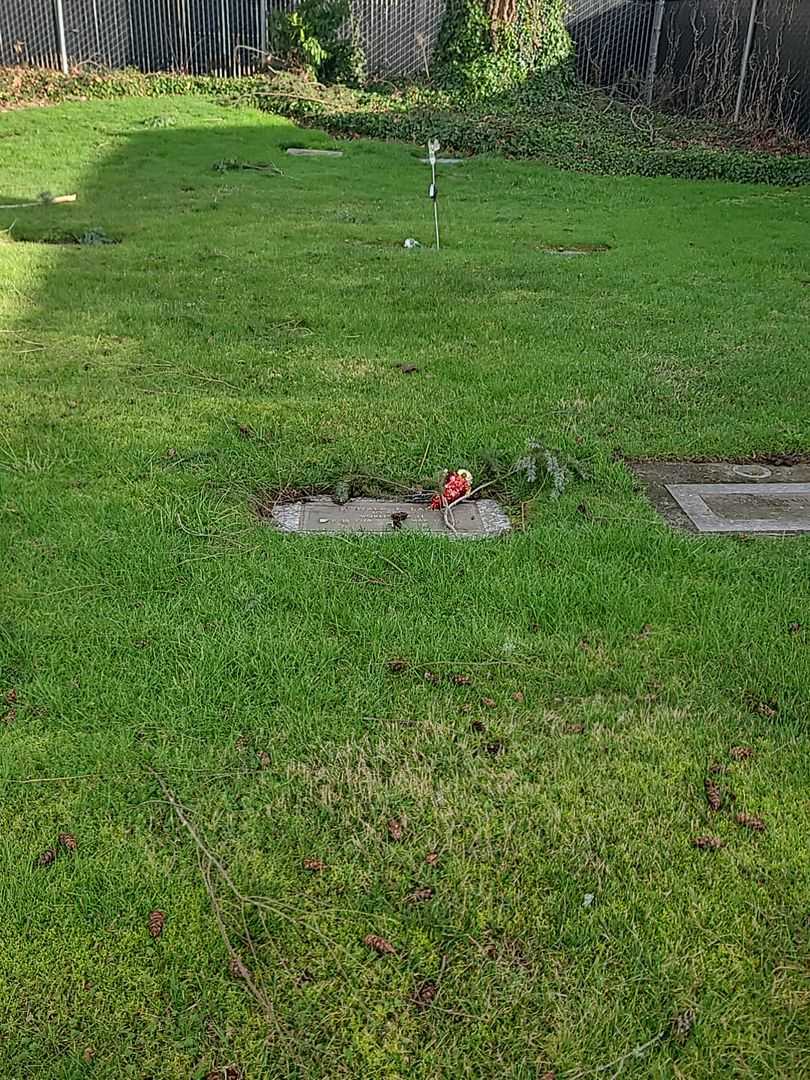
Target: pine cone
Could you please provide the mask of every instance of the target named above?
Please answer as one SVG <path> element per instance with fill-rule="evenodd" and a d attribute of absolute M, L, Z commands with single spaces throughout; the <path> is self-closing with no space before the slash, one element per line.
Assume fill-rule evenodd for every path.
<path fill-rule="evenodd" d="M 735 821 L 740 825 L 753 831 L 762 832 L 766 831 L 766 826 L 763 820 L 759 817 L 745 813 L 738 813 L 735 817 Z"/>
<path fill-rule="evenodd" d="M 753 747 L 745 746 L 734 746 L 729 749 L 729 754 L 732 759 L 736 761 L 741 761 L 749 759 L 754 755 Z"/>
<path fill-rule="evenodd" d="M 11 724 L 15 722 L 17 716 L 17 712 L 16 708 L 12 707 L 5 712 L 2 717 L 2 723 L 7 725 Z"/>
<path fill-rule="evenodd" d="M 415 991 L 412 999 L 414 1004 L 420 1007 L 425 1007 L 431 1005 L 438 993 L 438 987 L 435 982 L 429 980 L 422 983 Z"/>
<path fill-rule="evenodd" d="M 148 921 L 148 927 L 150 936 L 154 939 L 159 938 L 163 931 L 166 917 L 164 912 L 159 910 L 155 910 L 150 913 Z"/>
<path fill-rule="evenodd" d="M 493 698 L 489 697 L 482 697 L 480 700 L 481 705 L 487 708 L 495 708 L 497 704 Z"/>
<path fill-rule="evenodd" d="M 708 767 L 708 773 L 713 776 L 722 774 L 726 772 L 726 766 L 718 761 L 712 761 Z"/>
<path fill-rule="evenodd" d="M 247 974 L 248 974 L 247 969 L 242 960 L 236 955 L 231 955 L 229 963 L 229 972 L 234 979 L 244 979 Z"/>
<path fill-rule="evenodd" d="M 450 681 L 455 685 L 460 686 L 464 686 L 471 685 L 473 680 L 471 676 L 463 674 L 451 674 L 449 677 Z"/>
<path fill-rule="evenodd" d="M 404 831 L 401 821 L 395 818 L 392 818 L 388 820 L 387 826 L 389 838 L 395 842 L 401 841 L 403 837 Z"/>
<path fill-rule="evenodd" d="M 429 683 L 433 685 L 438 685 L 441 681 L 441 677 L 438 675 L 430 671 L 425 671 L 423 675 L 424 680 Z"/>
<path fill-rule="evenodd" d="M 407 660 L 395 658 L 388 661 L 387 664 L 388 669 L 391 673 L 398 674 L 404 672 L 408 666 Z"/>
<path fill-rule="evenodd" d="M 395 954 L 395 948 L 389 941 L 379 936 L 373 934 L 369 934 L 364 937 L 363 942 L 364 945 L 382 955 L 390 955 Z"/>
<path fill-rule="evenodd" d="M 5 693 L 4 698 L 6 705 L 12 705 L 16 703 L 18 699 L 17 691 L 13 687 Z"/>
<path fill-rule="evenodd" d="M 56 850 L 53 848 L 48 848 L 38 855 L 35 861 L 35 865 L 39 867 L 46 867 L 51 865 L 56 860 L 57 854 Z"/>
<path fill-rule="evenodd" d="M 76 838 L 71 834 L 64 833 L 59 834 L 58 841 L 60 845 L 70 853 L 74 853 L 77 851 L 78 845 Z"/>
<path fill-rule="evenodd" d="M 312 857 L 308 857 L 303 860 L 303 865 L 304 869 L 313 872 L 319 872 L 326 869 L 326 864 L 320 859 Z"/>
<path fill-rule="evenodd" d="M 695 1022 L 696 1014 L 694 1009 L 690 1008 L 674 1017 L 671 1023 L 671 1033 L 673 1038 L 680 1042 L 684 1042 L 691 1032 Z"/>
<path fill-rule="evenodd" d="M 757 699 L 753 697 L 749 699 L 749 706 L 751 711 L 766 719 L 772 719 L 778 714 L 778 704 L 774 701 L 766 701 Z"/>
<path fill-rule="evenodd" d="M 693 846 L 701 850 L 717 850 L 724 846 L 724 842 L 718 837 L 709 835 L 695 837 L 692 841 Z"/>
<path fill-rule="evenodd" d="M 439 853 L 435 851 L 431 851 L 426 854 L 425 861 L 428 865 L 433 866 L 437 865 L 439 860 Z"/>
<path fill-rule="evenodd" d="M 704 782 L 704 787 L 707 801 L 710 809 L 715 812 L 721 809 L 722 801 L 720 789 L 716 783 L 707 778 Z"/>
<path fill-rule="evenodd" d="M 425 902 L 433 898 L 434 894 L 433 888 L 428 886 L 416 888 L 406 899 L 410 903 Z"/>

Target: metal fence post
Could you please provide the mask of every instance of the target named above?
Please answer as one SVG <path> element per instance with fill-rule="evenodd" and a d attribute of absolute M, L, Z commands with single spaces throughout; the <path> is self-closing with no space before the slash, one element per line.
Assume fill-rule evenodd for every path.
<path fill-rule="evenodd" d="M 758 5 L 757 0 L 752 0 L 749 21 L 748 31 L 741 63 L 740 74 L 734 116 L 734 123 L 739 122 L 742 107 L 744 91 L 755 30 L 757 10 Z"/>
<path fill-rule="evenodd" d="M 55 0 L 55 14 L 57 35 L 58 49 L 61 69 L 63 73 L 68 74 L 69 70 L 66 45 L 63 0 Z"/>
<path fill-rule="evenodd" d="M 260 22 L 259 31 L 259 45 L 261 52 L 261 63 L 265 64 L 268 45 L 268 19 L 267 0 L 260 0 L 259 9 L 259 18 Z"/>
<path fill-rule="evenodd" d="M 645 100 L 648 106 L 652 105 L 655 78 L 657 67 L 660 40 L 663 22 L 665 0 L 656 0 L 647 66 Z"/>

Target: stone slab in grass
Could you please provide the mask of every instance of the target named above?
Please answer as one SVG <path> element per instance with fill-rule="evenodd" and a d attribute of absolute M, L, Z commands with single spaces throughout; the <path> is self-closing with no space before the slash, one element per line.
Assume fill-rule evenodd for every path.
<path fill-rule="evenodd" d="M 584 256 L 604 253 L 610 250 L 609 245 L 603 244 L 573 244 L 567 246 L 545 245 L 541 249 L 545 254 L 562 257 L 571 257 Z"/>
<path fill-rule="evenodd" d="M 320 157 L 339 158 L 343 156 L 343 151 L 339 150 L 318 149 L 298 147 L 291 147 L 286 150 L 287 155 L 306 157 Z"/>
<path fill-rule="evenodd" d="M 745 462 L 657 462 L 633 463 L 630 467 L 642 482 L 654 506 L 671 525 L 701 533 L 732 534 L 736 533 L 769 535 L 810 533 L 810 462 L 789 454 L 785 459 Z"/>
<path fill-rule="evenodd" d="M 509 519 L 496 501 L 485 499 L 460 503 L 452 512 L 455 532 L 447 526 L 441 511 L 431 509 L 428 504 L 405 500 L 358 498 L 339 506 L 329 499 L 314 499 L 273 507 L 269 519 L 284 532 L 303 534 L 347 534 L 392 535 L 405 532 L 451 537 L 455 539 L 478 539 L 494 537 L 510 530 Z"/>

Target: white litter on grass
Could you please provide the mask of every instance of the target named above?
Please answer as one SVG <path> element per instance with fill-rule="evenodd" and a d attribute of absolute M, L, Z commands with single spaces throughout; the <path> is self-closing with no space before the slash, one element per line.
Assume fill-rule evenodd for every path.
<path fill-rule="evenodd" d="M 583 907 L 589 908 L 593 905 L 595 898 L 595 894 L 588 893 L 584 895 L 583 902 Z"/>
<path fill-rule="evenodd" d="M 406 249 L 410 250 L 418 248 L 422 246 L 419 241 L 413 238 L 406 238 L 403 245 Z"/>

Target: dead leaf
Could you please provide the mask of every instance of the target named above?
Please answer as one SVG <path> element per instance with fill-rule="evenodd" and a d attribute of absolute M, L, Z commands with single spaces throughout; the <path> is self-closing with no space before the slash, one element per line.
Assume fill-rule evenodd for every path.
<path fill-rule="evenodd" d="M 401 841 L 404 834 L 404 830 L 402 822 L 398 819 L 392 818 L 387 821 L 387 828 L 389 837 L 392 841 L 397 842 Z"/>
<path fill-rule="evenodd" d="M 517 691 L 513 693 L 512 698 L 516 703 L 521 704 L 525 702 L 525 694 L 521 691 Z"/>
<path fill-rule="evenodd" d="M 729 755 L 733 760 L 738 761 L 748 760 L 754 756 L 754 751 L 752 747 L 748 746 L 732 746 L 729 751 Z"/>
<path fill-rule="evenodd" d="M 480 700 L 481 705 L 487 708 L 495 708 L 497 705 L 496 701 L 492 698 L 488 697 L 482 697 Z"/>
<path fill-rule="evenodd" d="M 82 1057 L 83 1061 L 88 1064 L 92 1062 L 95 1056 L 96 1050 L 92 1047 L 86 1047 L 83 1052 Z"/>
<path fill-rule="evenodd" d="M 439 861 L 439 853 L 436 851 L 431 851 L 426 854 L 425 861 L 428 865 L 433 866 L 437 865 Z"/>
<path fill-rule="evenodd" d="M 704 779 L 704 789 L 708 805 L 711 810 L 715 812 L 720 810 L 722 803 L 722 799 L 719 786 L 713 781 L 708 778 Z"/>
<path fill-rule="evenodd" d="M 160 910 L 155 910 L 150 913 L 148 921 L 148 928 L 150 936 L 154 939 L 159 938 L 162 934 L 164 929 L 166 918 L 165 913 Z"/>
<path fill-rule="evenodd" d="M 428 980 L 420 984 L 415 991 L 412 998 L 413 1003 L 419 1007 L 427 1007 L 434 1001 L 438 993 L 438 987 L 436 983 L 430 980 Z"/>
<path fill-rule="evenodd" d="M 176 448 L 169 448 L 166 453 L 166 457 L 170 459 L 176 458 L 177 452 Z"/>
<path fill-rule="evenodd" d="M 724 842 L 719 837 L 708 835 L 694 837 L 691 844 L 701 850 L 717 850 L 724 846 Z"/>
<path fill-rule="evenodd" d="M 432 899 L 434 895 L 434 889 L 428 885 L 424 887 L 419 887 L 406 897 L 406 901 L 410 903 L 419 903 L 428 901 Z"/>
<path fill-rule="evenodd" d="M 312 872 L 320 872 L 326 869 L 326 865 L 325 862 L 318 858 L 314 857 L 308 857 L 303 859 L 303 866 L 305 870 Z"/>
<path fill-rule="evenodd" d="M 396 951 L 393 945 L 386 939 L 374 934 L 368 934 L 363 939 L 363 944 L 381 955 L 393 955 Z"/>
<path fill-rule="evenodd" d="M 736 823 L 753 831 L 760 832 L 766 831 L 766 826 L 763 820 L 757 816 L 744 813 L 738 813 L 735 817 Z"/>
<path fill-rule="evenodd" d="M 265 769 L 270 767 L 271 763 L 271 758 L 268 752 L 261 750 L 257 752 L 257 758 L 259 762 L 260 768 Z"/>

